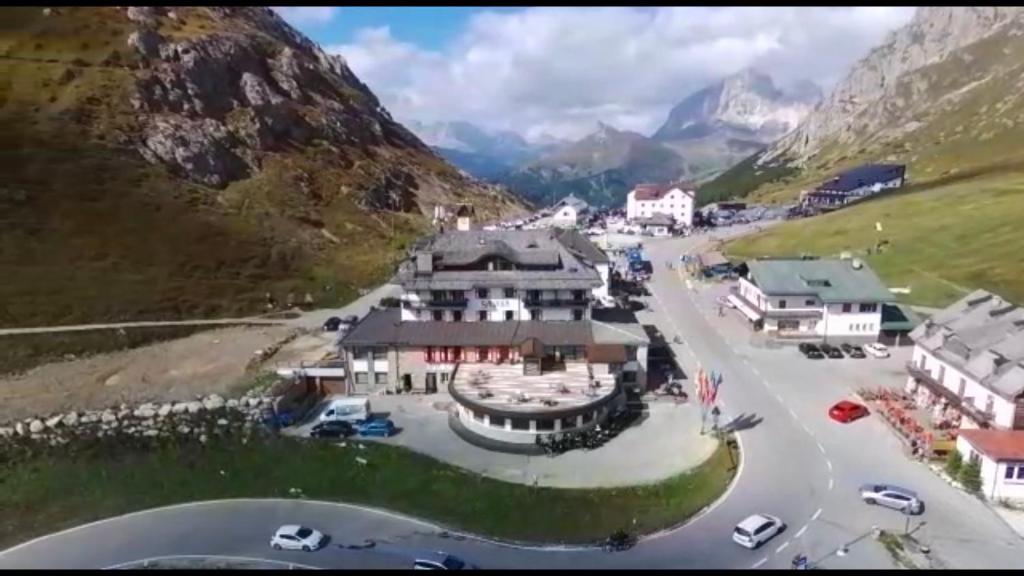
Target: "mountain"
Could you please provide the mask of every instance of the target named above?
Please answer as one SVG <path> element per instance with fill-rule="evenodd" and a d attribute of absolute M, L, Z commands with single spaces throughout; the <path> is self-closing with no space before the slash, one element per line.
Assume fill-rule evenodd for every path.
<path fill-rule="evenodd" d="M 571 193 L 596 206 L 606 207 L 622 205 L 629 190 L 636 184 L 643 182 L 673 180 L 687 173 L 687 165 L 679 155 L 669 148 L 638 133 L 619 130 L 599 122 L 598 130 L 579 141 L 560 148 L 502 177 L 498 180 L 520 195 L 540 205 L 548 205 Z"/>
<path fill-rule="evenodd" d="M 464 177 L 393 119 L 340 57 L 328 55 L 267 8 L 72 7 L 68 8 L 4 8 L 0 26 L 0 258 L 0 326 L 241 314 L 261 309 L 268 298 L 334 304 L 387 277 L 394 254 L 429 226 L 427 217 L 435 203 L 471 202 L 483 218 L 520 212 L 519 202 L 494 188 Z"/>
<path fill-rule="evenodd" d="M 772 197 L 796 196 L 798 189 L 839 170 L 868 161 L 902 162 L 908 165 L 909 178 L 920 183 L 1017 169 L 1024 160 L 1024 147 L 1020 146 L 1024 116 L 1024 101 L 1019 97 L 1024 83 L 1024 69 L 1021 65 L 1024 49 L 1024 9 L 1017 7 L 920 7 L 909 24 L 891 33 L 884 42 L 857 63 L 826 99 L 795 130 L 745 163 L 721 176 L 716 188 L 738 196 L 755 190 Z"/>
<path fill-rule="evenodd" d="M 802 81 L 785 91 L 777 87 L 769 75 L 750 69 L 746 69 L 690 95 L 672 109 L 665 123 L 656 131 L 653 138 L 676 150 L 702 174 L 712 174 L 727 168 L 771 143 L 794 128 L 822 97 L 820 88 L 808 81 Z"/>
<path fill-rule="evenodd" d="M 437 153 L 457 167 L 474 177 L 489 181 L 567 143 L 550 137 L 544 138 L 535 143 L 528 142 L 514 131 L 485 129 L 468 122 L 456 121 L 425 123 L 410 120 L 408 127 Z"/>

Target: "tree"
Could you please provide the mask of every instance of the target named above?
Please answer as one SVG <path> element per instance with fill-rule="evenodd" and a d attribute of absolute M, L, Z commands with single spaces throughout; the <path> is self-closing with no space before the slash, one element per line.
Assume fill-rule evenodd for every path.
<path fill-rule="evenodd" d="M 945 464 L 945 472 L 951 478 L 956 479 L 963 465 L 963 460 L 962 456 L 958 450 L 952 449 L 948 455 Z"/>
<path fill-rule="evenodd" d="M 958 479 L 965 489 L 972 494 L 978 495 L 981 490 L 981 468 L 979 459 L 971 459 L 961 466 Z"/>

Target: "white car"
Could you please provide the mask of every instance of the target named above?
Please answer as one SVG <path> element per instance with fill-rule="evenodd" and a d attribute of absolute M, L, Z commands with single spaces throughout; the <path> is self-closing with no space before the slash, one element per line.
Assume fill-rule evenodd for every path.
<path fill-rule="evenodd" d="M 280 527 L 273 536 L 270 541 L 270 546 L 277 550 L 287 549 L 290 550 L 302 550 L 308 552 L 316 550 L 322 547 L 326 544 L 326 536 L 322 533 L 314 529 L 298 525 L 286 525 Z"/>
<path fill-rule="evenodd" d="M 871 343 L 863 346 L 865 353 L 877 358 L 885 358 L 889 357 L 889 353 L 888 349 L 884 344 L 878 343 Z"/>
<path fill-rule="evenodd" d="M 756 549 L 779 533 L 785 528 L 785 524 L 777 517 L 766 514 L 754 514 L 739 523 L 734 530 L 732 538 L 734 542 L 749 549 Z"/>
<path fill-rule="evenodd" d="M 462 570 L 475 568 L 475 566 L 468 565 L 460 559 L 452 555 L 442 552 L 426 555 L 428 557 L 415 558 L 413 568 L 415 570 Z"/>

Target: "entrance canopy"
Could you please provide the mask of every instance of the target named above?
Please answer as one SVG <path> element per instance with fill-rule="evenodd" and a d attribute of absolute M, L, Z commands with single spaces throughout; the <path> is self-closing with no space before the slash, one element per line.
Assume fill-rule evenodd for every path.
<path fill-rule="evenodd" d="M 740 297 L 734 293 L 728 296 L 728 301 L 734 304 L 738 310 L 752 322 L 755 322 L 762 319 L 761 313 Z"/>

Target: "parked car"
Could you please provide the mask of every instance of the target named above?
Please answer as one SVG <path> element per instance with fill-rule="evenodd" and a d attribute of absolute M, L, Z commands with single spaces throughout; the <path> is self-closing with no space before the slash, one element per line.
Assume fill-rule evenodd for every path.
<path fill-rule="evenodd" d="M 814 344 L 808 343 L 802 343 L 797 346 L 799 350 L 807 359 L 822 359 L 825 357 L 821 350 Z"/>
<path fill-rule="evenodd" d="M 866 358 L 864 351 L 860 348 L 847 343 L 843 343 L 840 347 L 844 353 L 848 356 L 852 358 L 861 359 Z"/>
<path fill-rule="evenodd" d="M 885 358 L 889 357 L 889 353 L 888 349 L 884 344 L 878 343 L 871 343 L 863 346 L 864 352 L 877 358 Z"/>
<path fill-rule="evenodd" d="M 826 343 L 822 343 L 820 347 L 821 351 L 830 359 L 841 359 L 845 357 L 841 350 L 837 347 Z"/>
<path fill-rule="evenodd" d="M 912 514 L 919 514 L 923 512 L 924 504 L 913 491 L 898 486 L 883 484 L 867 484 L 860 487 L 859 491 L 864 502 L 871 505 L 881 505 Z"/>
<path fill-rule="evenodd" d="M 372 436 L 389 437 L 395 433 L 395 427 L 393 421 L 389 419 L 382 418 L 361 421 L 356 424 L 356 430 L 360 436 Z"/>
<path fill-rule="evenodd" d="M 346 421 L 337 420 L 335 421 L 327 421 L 318 423 L 314 425 L 310 432 L 310 437 L 317 438 L 327 438 L 348 437 L 355 434 L 355 428 L 351 423 Z"/>
<path fill-rule="evenodd" d="M 865 406 L 848 400 L 843 400 L 830 407 L 828 413 L 829 417 L 838 422 L 844 423 L 848 423 L 868 415 L 869 411 Z"/>
<path fill-rule="evenodd" d="M 782 531 L 786 525 L 779 518 L 766 514 L 754 514 L 739 523 L 734 530 L 732 538 L 735 543 L 750 549 L 756 549 Z"/>
<path fill-rule="evenodd" d="M 332 316 L 325 321 L 323 325 L 323 330 L 329 332 L 338 331 L 342 323 L 342 319 L 336 316 Z"/>
<path fill-rule="evenodd" d="M 324 546 L 327 541 L 327 537 L 322 533 L 314 529 L 298 525 L 284 525 L 277 530 L 270 541 L 270 546 L 277 550 L 287 549 L 290 550 L 302 550 L 308 552 L 316 550 Z"/>
<path fill-rule="evenodd" d="M 477 567 L 468 564 L 464 561 L 453 555 L 442 552 L 437 552 L 436 554 L 425 557 L 415 558 L 413 566 L 413 570 L 453 570 L 474 569 Z"/>

